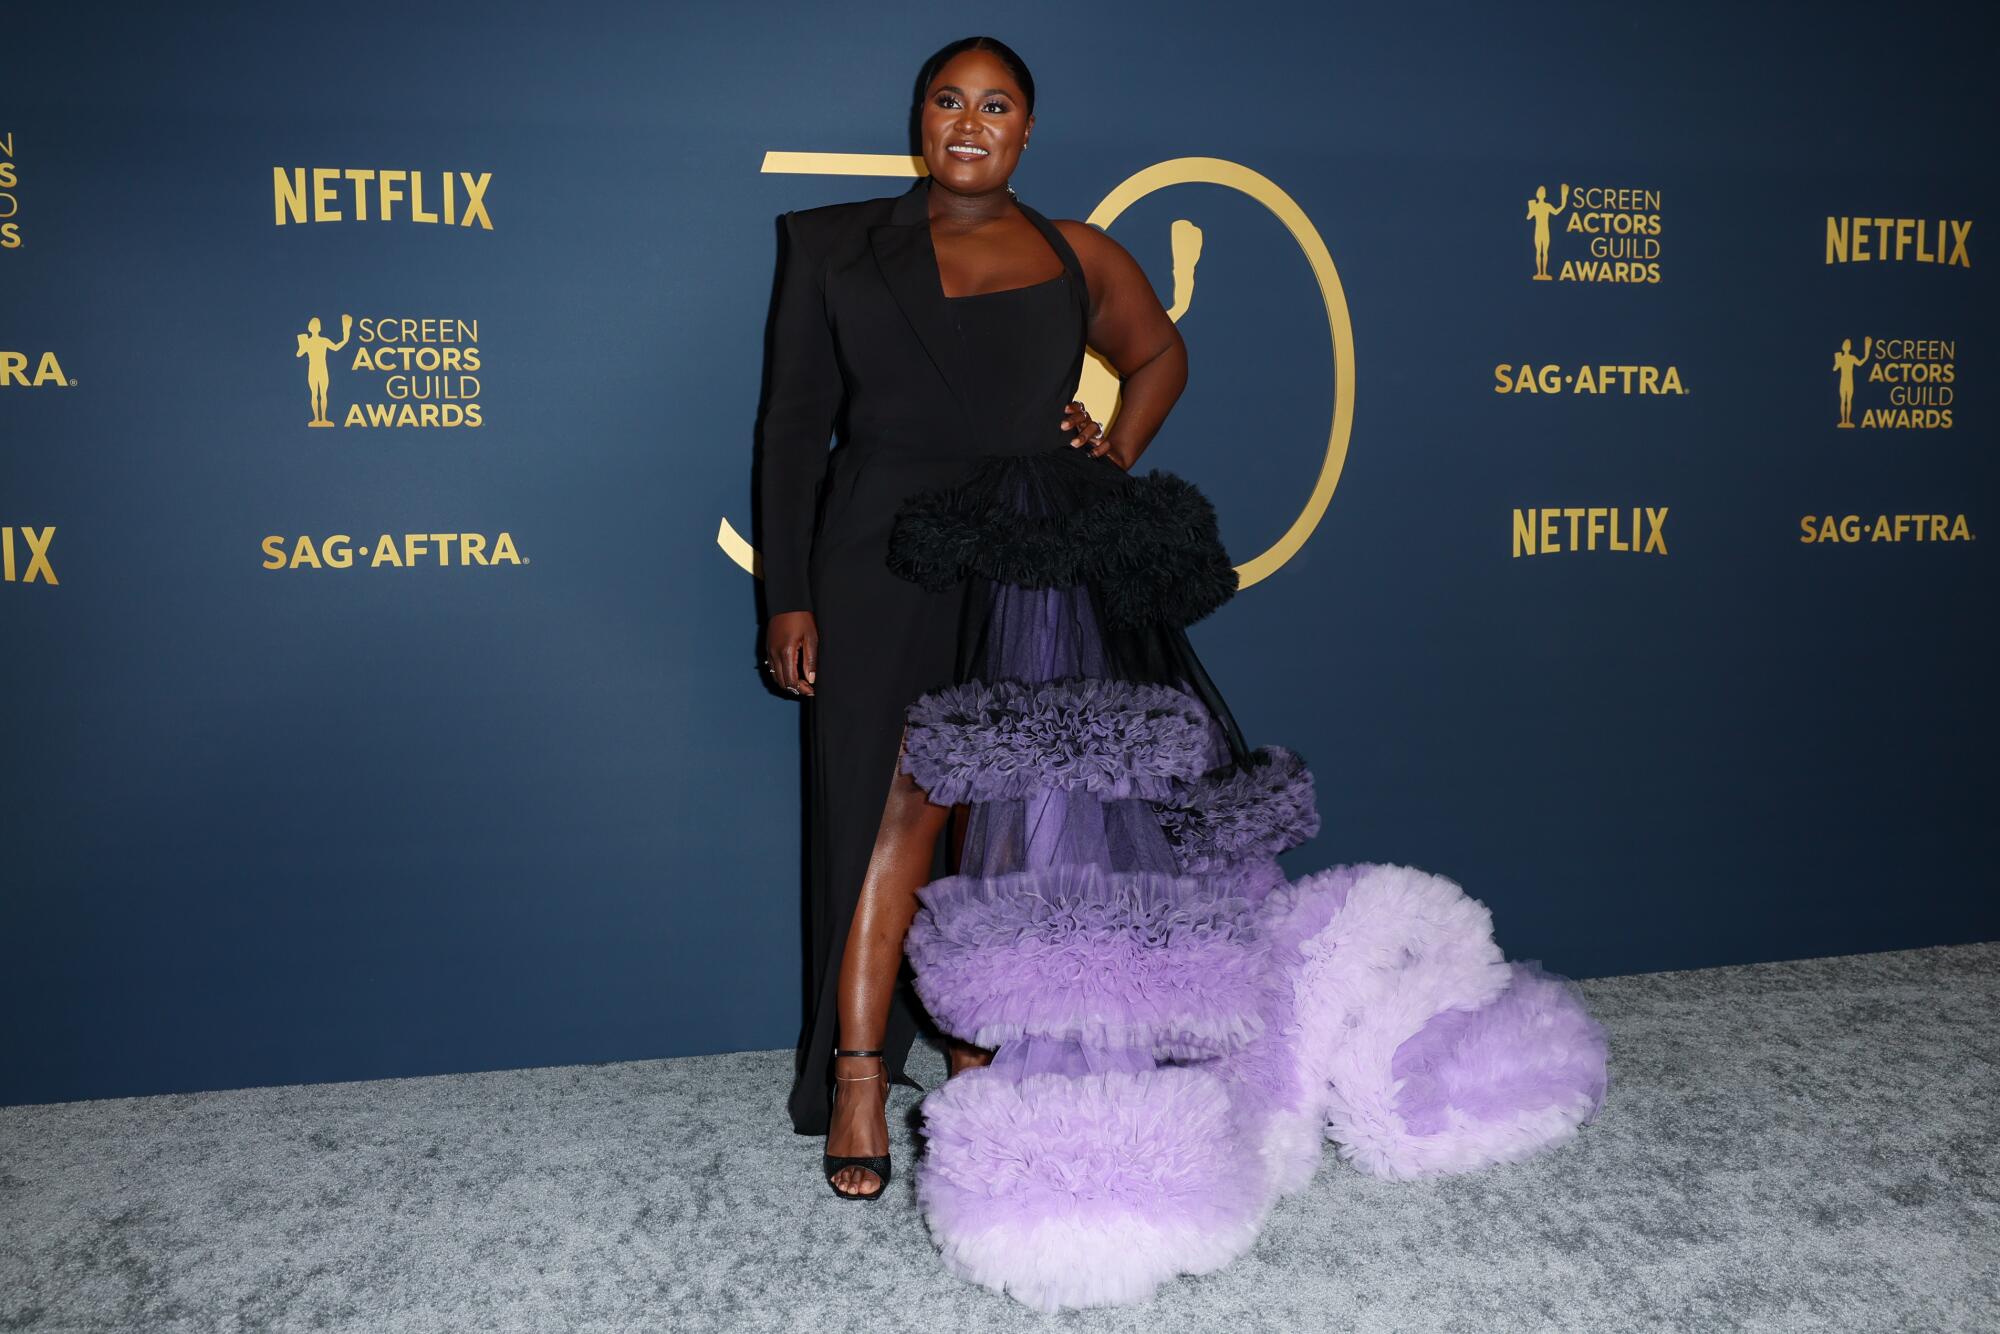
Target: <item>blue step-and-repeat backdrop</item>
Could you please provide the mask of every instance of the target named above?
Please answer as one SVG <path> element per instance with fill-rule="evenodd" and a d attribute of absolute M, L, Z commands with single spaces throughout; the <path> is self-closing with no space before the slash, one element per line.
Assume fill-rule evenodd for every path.
<path fill-rule="evenodd" d="M 800 707 L 759 680 L 749 464 L 781 210 L 902 191 L 915 70 L 969 21 L 921 6 L 786 4 L 30 7 L 7 18 L 0 85 L 0 1103 L 790 1047 L 803 999 Z M 1493 908 L 1502 948 L 1578 977 L 1969 941 L 2000 935 L 1994 902 L 1995 244 L 1991 36 L 1982 7 L 1551 4 L 1528 7 L 1020 3 L 976 18 L 1023 53 L 1041 84 L 1035 135 L 1015 185 L 1042 213 L 1097 222 L 1142 261 L 1190 346 L 1190 388 L 1142 464 L 1186 475 L 1213 498 L 1246 587 L 1192 634 L 1253 743 L 1294 746 L 1316 769 L 1326 828 L 1289 866 L 1391 859 L 1453 877 Z M 1082 397 L 1103 415 L 1116 388 L 1093 367 Z"/>

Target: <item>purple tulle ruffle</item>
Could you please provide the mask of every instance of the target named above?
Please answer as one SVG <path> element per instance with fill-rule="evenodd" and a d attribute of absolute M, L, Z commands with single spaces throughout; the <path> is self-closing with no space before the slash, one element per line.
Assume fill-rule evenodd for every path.
<path fill-rule="evenodd" d="M 1142 1301 L 1174 1274 L 1212 1272 L 1249 1249 L 1268 1202 L 1257 1169 L 1234 1137 L 1228 1093 L 1214 1074 L 1200 1068 L 1166 1067 L 1133 1073 L 1033 1075 L 1016 1082 L 993 1070 L 968 1071 L 925 1096 L 926 1155 L 916 1194 L 949 1270 L 1042 1310 Z"/>
<path fill-rule="evenodd" d="M 1475 1011 L 1442 1011 L 1398 1047 L 1388 1074 L 1399 1087 L 1395 1105 L 1409 1135 L 1428 1136 L 1454 1132 L 1477 1136 L 1482 1129 L 1546 1110 L 1588 1106 L 1577 1118 L 1579 1125 L 1595 1114 L 1606 1090 L 1607 1045 L 1605 1032 L 1584 1007 L 1572 981 L 1530 960 L 1511 962 L 1512 984 L 1498 999 Z"/>
<path fill-rule="evenodd" d="M 1248 856 L 1272 856 L 1296 847 L 1317 833 L 1320 826 L 1312 775 L 1298 755 L 1278 745 L 1259 748 L 1254 763 L 1197 779 L 1155 804 L 1160 825 L 1174 845 L 1183 869 L 1190 872 L 1219 871 Z"/>
<path fill-rule="evenodd" d="M 937 805 L 1010 799 L 1053 788 L 1083 788 L 1103 800 L 1128 797 L 1167 798 L 1176 782 L 1198 776 L 1207 765 L 1207 714 L 1190 695 L 1164 686 L 1093 677 L 1071 677 L 1042 683 L 970 681 L 925 695 L 910 706 L 902 767 Z"/>
<path fill-rule="evenodd" d="M 1147 1050 L 1164 1059 L 1207 1057 L 1235 1049 L 1260 1033 L 1265 946 L 1254 927 L 1251 903 L 1206 879 L 1082 866 L 1049 867 L 986 878 L 960 876 L 935 881 L 920 892 L 920 908 L 905 940 L 921 1000 L 944 1030 L 986 1049 L 1025 1037 L 1074 1040 L 1093 1048 Z"/>

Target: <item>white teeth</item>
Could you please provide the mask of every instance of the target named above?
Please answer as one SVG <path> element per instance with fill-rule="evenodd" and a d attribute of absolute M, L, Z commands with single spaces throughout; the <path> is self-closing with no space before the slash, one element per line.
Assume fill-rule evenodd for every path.
<path fill-rule="evenodd" d="M 963 155 L 975 155 L 981 157 L 987 156 L 989 151 L 970 145 L 953 145 L 948 148 L 947 152 Z"/>

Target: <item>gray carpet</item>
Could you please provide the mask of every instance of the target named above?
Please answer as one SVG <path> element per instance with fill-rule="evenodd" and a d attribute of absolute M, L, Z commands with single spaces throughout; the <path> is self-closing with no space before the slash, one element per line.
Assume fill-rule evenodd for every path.
<path fill-rule="evenodd" d="M 2000 944 L 1605 979 L 1581 984 L 1613 1040 L 1608 1106 L 1572 1143 L 1532 1162 L 1427 1184 L 1366 1179 L 1327 1152 L 1313 1184 L 1277 1206 L 1253 1251 L 1221 1274 L 1171 1283 L 1151 1307 L 1042 1316 L 944 1273 L 908 1194 L 910 1089 L 896 1089 L 891 1108 L 900 1172 L 889 1199 L 869 1206 L 836 1200 L 816 1172 L 820 1142 L 791 1135 L 782 1111 L 788 1052 L 0 1109 L 0 1328 L 11 1330 L 235 1331 L 774 1330 L 1510 1330 L 2000 1330 L 2000 1233 L 1995 1176 Z M 942 1074 L 942 1059 L 925 1048 L 912 1073 L 928 1085 Z"/>

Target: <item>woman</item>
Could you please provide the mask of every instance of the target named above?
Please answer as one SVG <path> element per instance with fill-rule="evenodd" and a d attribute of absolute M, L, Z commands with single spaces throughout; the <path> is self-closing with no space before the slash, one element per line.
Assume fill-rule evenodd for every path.
<path fill-rule="evenodd" d="M 1171 1274 L 1212 1270 L 1245 1251 L 1272 1202 L 1310 1180 L 1324 1138 L 1361 1169 L 1389 1177 L 1435 1176 L 1522 1158 L 1562 1140 L 1594 1115 L 1605 1091 L 1605 1038 L 1565 980 L 1500 956 L 1485 909 L 1449 881 L 1401 866 L 1342 867 L 1289 881 L 1276 857 L 1318 831 L 1311 775 L 1291 751 L 1248 748 L 1184 633 L 1237 588 L 1207 500 L 1167 473 L 1129 474 L 1186 383 L 1186 351 L 1143 274 L 1121 247 L 1083 224 L 1050 221 L 1013 198 L 1006 181 L 1032 137 L 1033 82 L 1017 56 L 992 38 L 968 38 L 937 53 L 920 80 L 919 131 L 929 177 L 901 196 L 789 214 L 760 480 L 771 679 L 812 703 L 815 1009 L 801 1040 L 791 1113 L 800 1132 L 826 1131 L 825 1178 L 843 1199 L 878 1200 L 890 1181 L 884 1099 L 915 1033 L 914 1007 L 897 982 L 906 953 L 923 1009 L 950 1038 L 951 1079 L 925 1098 L 916 1198 L 951 1270 L 1044 1309 L 1142 1299 Z M 1072 401 L 1088 343 L 1123 380 L 1115 438 Z"/>
<path fill-rule="evenodd" d="M 886 1152 L 885 1085 L 898 1081 L 918 1024 L 898 971 L 917 890 L 942 869 L 939 833 L 948 814 L 894 768 L 905 709 L 922 694 L 956 680 L 962 594 L 930 591 L 894 575 L 884 562 L 892 518 L 907 498 L 957 481 L 980 456 L 1060 443 L 1128 469 L 1151 440 L 1186 382 L 1185 348 L 1140 267 L 1115 241 L 1081 222 L 1050 222 L 1017 201 L 1008 181 L 1033 134 L 1034 81 L 1022 59 L 996 38 L 972 37 L 948 45 L 926 62 L 919 84 L 918 132 L 928 176 L 899 196 L 786 214 L 788 248 L 776 312 L 759 486 L 766 613 L 765 667 L 778 688 L 811 700 L 812 997 L 789 1107 L 798 1133 L 827 1134 L 829 1155 L 872 1159 Z M 1084 337 L 1124 379 L 1116 444 L 1069 394 L 1077 383 Z M 888 1177 L 887 1165 L 841 1167 L 831 1178 L 837 1192 L 875 1199 Z M 984 1061 L 985 1054 L 954 1041 L 948 1050 L 952 1074 Z M 829 456 L 825 445 L 844 407 L 844 443 Z M 825 511 L 815 539 L 815 492 L 824 482 Z M 828 1063 L 840 1095 L 829 1116 Z"/>

